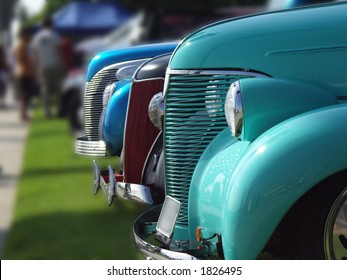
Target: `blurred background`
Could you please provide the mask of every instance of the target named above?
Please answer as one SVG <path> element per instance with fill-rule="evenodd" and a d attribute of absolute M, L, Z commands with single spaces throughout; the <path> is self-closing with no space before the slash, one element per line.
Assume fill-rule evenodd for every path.
<path fill-rule="evenodd" d="M 76 122 L 76 115 L 83 99 L 86 68 L 90 59 L 99 52 L 147 43 L 181 40 L 189 33 L 207 24 L 223 19 L 272 10 L 292 8 L 297 6 L 334 1 L 242 0 L 175 0 L 98 0 L 73 1 L 65 0 L 0 0 L 0 258 L 5 259 L 138 259 L 132 238 L 132 225 L 137 216 L 146 208 L 119 201 L 109 208 L 103 196 L 92 197 L 93 174 L 92 169 L 92 158 L 76 155 L 73 148 L 75 135 L 80 133 L 81 124 Z M 55 98 L 60 104 L 53 103 L 54 110 L 52 115 L 46 115 L 41 96 L 40 65 L 35 52 L 35 37 L 42 31 L 46 17 L 51 18 L 60 53 L 61 77 Z M 118 158 L 104 158 L 100 160 L 100 166 L 117 165 Z M 81 99 L 76 102 L 68 98 L 72 92 L 77 92 Z M 47 57 L 44 62 L 53 64 L 54 57 Z"/>

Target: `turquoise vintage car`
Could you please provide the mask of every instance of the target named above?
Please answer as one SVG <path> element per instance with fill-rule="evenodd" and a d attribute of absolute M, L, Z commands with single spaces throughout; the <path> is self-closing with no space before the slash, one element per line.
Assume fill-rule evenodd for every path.
<path fill-rule="evenodd" d="M 223 258 L 228 259 L 282 258 L 297 259 L 347 259 L 347 15 L 347 2 L 341 2 L 243 17 L 216 23 L 201 29 L 184 39 L 176 49 L 171 59 L 165 81 L 165 116 L 163 128 L 164 141 L 166 198 L 163 205 L 152 209 L 143 214 L 134 224 L 134 235 L 138 249 L 150 258 L 167 259 Z"/>

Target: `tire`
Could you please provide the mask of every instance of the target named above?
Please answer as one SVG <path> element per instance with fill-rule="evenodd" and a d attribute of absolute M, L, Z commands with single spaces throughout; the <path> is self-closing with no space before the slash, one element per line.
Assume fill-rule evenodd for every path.
<path fill-rule="evenodd" d="M 81 101 L 78 93 L 76 92 L 72 92 L 67 104 L 67 113 L 69 124 L 70 129 L 72 132 L 76 132 L 81 130 L 82 129 L 82 125 L 80 121 L 79 114 L 78 116 L 81 105 Z"/>
<path fill-rule="evenodd" d="M 291 224 L 291 232 L 287 237 L 290 242 L 288 248 L 291 259 L 308 259 L 312 260 L 319 259 L 347 259 L 347 187 L 346 172 L 333 177 L 319 184 L 306 195 L 304 199 L 300 201 L 300 206 L 295 210 L 296 216 Z"/>

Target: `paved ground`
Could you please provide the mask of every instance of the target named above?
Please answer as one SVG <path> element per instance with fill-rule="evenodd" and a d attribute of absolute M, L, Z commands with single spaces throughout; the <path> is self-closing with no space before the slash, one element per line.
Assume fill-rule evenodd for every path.
<path fill-rule="evenodd" d="M 12 92 L 8 92 L 6 100 L 7 105 L 7 109 L 0 109 L 0 260 L 3 256 L 4 241 L 11 225 L 12 212 L 14 207 L 16 191 L 16 187 L 21 168 L 23 154 L 29 123 L 22 123 L 19 118 L 18 106 L 14 100 Z"/>

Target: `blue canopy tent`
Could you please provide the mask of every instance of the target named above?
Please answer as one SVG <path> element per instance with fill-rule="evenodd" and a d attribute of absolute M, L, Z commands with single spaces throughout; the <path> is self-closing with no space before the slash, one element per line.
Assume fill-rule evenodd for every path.
<path fill-rule="evenodd" d="M 53 14 L 52 18 L 53 20 L 55 29 L 60 33 L 79 34 L 101 34 L 106 33 L 120 26 L 132 16 L 132 13 L 115 3 L 98 3 L 83 1 L 72 1 Z"/>

